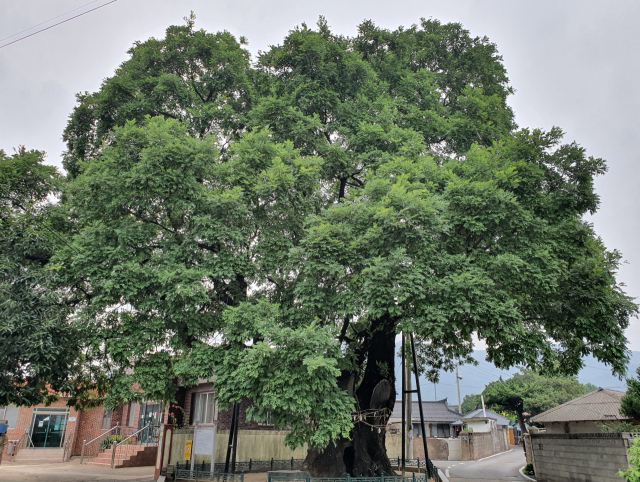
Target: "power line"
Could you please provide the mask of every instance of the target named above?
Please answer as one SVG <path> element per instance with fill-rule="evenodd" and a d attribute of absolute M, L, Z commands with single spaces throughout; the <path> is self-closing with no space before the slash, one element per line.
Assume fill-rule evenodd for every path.
<path fill-rule="evenodd" d="M 72 12 L 99 1 L 100 0 L 94 0 L 92 1 L 56 16 L 38 24 L 37 24 L 8 36 L 0 39 L 1 42 L 7 39 L 15 36 L 39 26 L 47 23 L 58 18 L 68 14 Z"/>
<path fill-rule="evenodd" d="M 114 3 L 119 0 L 111 0 L 111 1 L 82 13 L 74 16 L 45 28 L 25 36 L 13 41 L 0 46 L 0 49 L 18 42 L 22 40 L 62 24 L 79 17 L 96 10 L 108 5 Z"/>

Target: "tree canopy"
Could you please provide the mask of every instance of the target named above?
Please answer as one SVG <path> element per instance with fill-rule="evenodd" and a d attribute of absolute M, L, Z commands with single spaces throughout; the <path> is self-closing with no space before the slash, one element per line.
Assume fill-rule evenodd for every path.
<path fill-rule="evenodd" d="M 625 329 L 636 308 L 614 279 L 621 255 L 608 251 L 582 216 L 598 208 L 593 179 L 607 170 L 604 160 L 591 158 L 575 143 L 564 144 L 562 130 L 517 129 L 507 99 L 512 90 L 496 46 L 486 38 L 472 37 L 462 26 L 430 20 L 391 31 L 363 21 L 355 38 L 337 35 L 322 17 L 315 30 L 303 24 L 253 61 L 243 44 L 226 31 L 214 34 L 195 29 L 193 15 L 184 26 L 168 27 L 165 38 L 135 43 L 129 57 L 96 93 L 80 95 L 65 131 L 67 182 L 55 211 L 67 243 L 55 246 L 56 286 L 74 303 L 73 323 L 82 331 L 87 354 L 99 361 L 111 385 L 107 402 L 142 399 L 173 400 L 178 377 L 185 384 L 213 376 L 221 404 L 252 397 L 258 419 L 269 411 L 276 427 L 291 425 L 289 445 L 310 444 L 309 467 L 314 474 L 393 473 L 384 449 L 384 428 L 393 405 L 395 335 L 401 331 L 415 333 L 420 369 L 435 379 L 438 371 L 471 361 L 474 333 L 487 344 L 487 359 L 502 368 L 520 365 L 543 372 L 573 374 L 581 368 L 583 355 L 591 354 L 622 374 L 627 359 Z"/>
<path fill-rule="evenodd" d="M 524 423 L 524 413 L 534 416 L 594 390 L 592 384 L 583 384 L 573 377 L 552 377 L 544 376 L 528 370 L 524 370 L 520 373 L 516 373 L 510 379 L 491 382 L 485 387 L 483 394 L 486 405 L 495 405 L 516 413 L 523 433 L 527 432 Z"/>
<path fill-rule="evenodd" d="M 636 370 L 637 378 L 627 378 L 626 382 L 627 386 L 627 390 L 621 401 L 621 413 L 635 420 L 640 420 L 640 366 Z"/>
<path fill-rule="evenodd" d="M 43 165 L 44 153 L 20 147 L 12 156 L 0 150 L 0 405 L 14 404 L 29 405 L 49 401 L 55 396 L 49 389 L 67 392 L 78 354 L 76 331 L 67 320 L 70 309 L 63 296 L 54 289 L 56 273 L 50 262 L 55 246 L 61 242 L 52 226 L 48 226 L 50 207 L 47 197 L 58 190 L 60 178 L 54 167 Z"/>

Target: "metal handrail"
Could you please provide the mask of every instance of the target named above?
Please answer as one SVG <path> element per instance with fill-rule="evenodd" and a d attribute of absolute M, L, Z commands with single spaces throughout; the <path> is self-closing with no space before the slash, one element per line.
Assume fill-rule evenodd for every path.
<path fill-rule="evenodd" d="M 11 456 L 10 461 L 14 461 L 18 453 L 22 448 L 26 448 L 27 444 L 31 439 L 27 428 L 18 440 L 14 441 L 13 446 L 11 449 Z M 25 447 L 22 447 L 24 441 Z M 32 445 L 34 443 L 31 441 Z"/>
<path fill-rule="evenodd" d="M 82 446 L 81 453 L 80 464 L 83 464 L 85 450 L 85 446 L 86 446 L 92 443 L 101 438 L 103 438 L 115 430 L 117 431 L 119 428 L 119 422 L 117 422 L 116 425 L 107 431 L 99 435 L 93 439 L 87 442 L 85 438 L 83 441 L 83 445 Z"/>
<path fill-rule="evenodd" d="M 63 454 L 62 463 L 64 463 L 68 461 L 68 456 L 71 444 L 72 445 L 74 428 L 72 428 L 67 436 L 65 436 L 65 441 L 63 447 Z"/>
<path fill-rule="evenodd" d="M 133 433 L 128 437 L 120 442 L 115 444 L 112 447 L 111 466 L 112 470 L 114 468 L 115 458 L 116 451 L 119 446 L 124 444 L 124 443 L 143 431 L 148 429 L 151 425 L 151 423 L 149 423 L 144 427 Z"/>

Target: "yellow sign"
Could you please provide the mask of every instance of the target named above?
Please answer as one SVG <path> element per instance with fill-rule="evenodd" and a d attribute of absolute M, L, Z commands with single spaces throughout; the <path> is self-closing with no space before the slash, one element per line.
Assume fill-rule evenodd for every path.
<path fill-rule="evenodd" d="M 191 456 L 192 445 L 192 441 L 191 440 L 187 440 L 185 443 L 184 454 L 184 459 L 186 460 L 190 460 Z"/>

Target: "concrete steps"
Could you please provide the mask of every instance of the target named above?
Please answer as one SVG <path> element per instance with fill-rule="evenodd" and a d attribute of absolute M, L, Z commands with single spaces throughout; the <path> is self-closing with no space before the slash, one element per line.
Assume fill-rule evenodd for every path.
<path fill-rule="evenodd" d="M 13 459 L 12 463 L 20 465 L 50 464 L 53 463 L 61 463 L 62 461 L 64 450 L 63 448 L 24 448 L 18 452 L 17 456 Z"/>
<path fill-rule="evenodd" d="M 154 466 L 156 461 L 157 453 L 157 446 L 122 445 L 117 449 L 114 461 L 114 468 L 127 467 L 150 466 Z M 87 464 L 105 467 L 111 467 L 112 449 L 110 448 L 100 453 L 94 458 L 90 460 Z"/>

